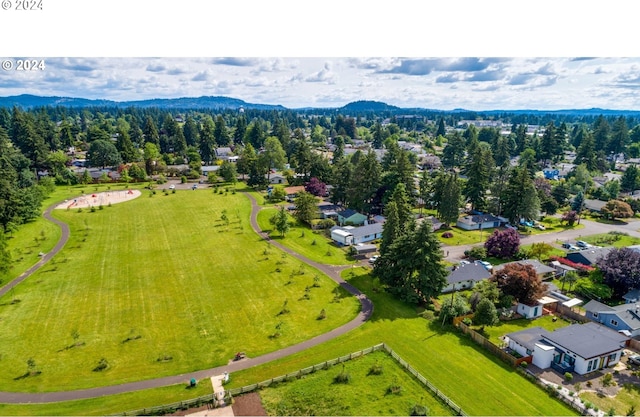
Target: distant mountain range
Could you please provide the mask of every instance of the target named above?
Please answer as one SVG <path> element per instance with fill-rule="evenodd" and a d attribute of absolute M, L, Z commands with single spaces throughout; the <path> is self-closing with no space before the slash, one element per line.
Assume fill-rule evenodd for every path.
<path fill-rule="evenodd" d="M 132 107 L 156 107 L 166 109 L 232 109 L 279 110 L 314 110 L 313 106 L 300 109 L 289 109 L 281 105 L 276 105 L 249 103 L 239 99 L 221 96 L 188 97 L 165 99 L 153 99 L 133 101 L 119 101 L 51 96 L 24 95 L 0 97 L 0 107 L 11 107 L 18 106 L 26 109 L 37 107 L 57 106 L 68 107 L 117 107 L 121 108 Z M 608 116 L 620 115 L 629 116 L 640 116 L 640 110 L 614 110 L 597 108 L 583 109 L 537 110 L 495 110 L 479 111 L 463 109 L 443 110 L 420 108 L 402 108 L 377 101 L 360 100 L 335 109 L 347 113 L 384 112 L 420 112 L 424 111 L 448 113 L 473 113 L 487 115 L 513 114 L 544 115 L 595 116 L 601 115 Z"/>

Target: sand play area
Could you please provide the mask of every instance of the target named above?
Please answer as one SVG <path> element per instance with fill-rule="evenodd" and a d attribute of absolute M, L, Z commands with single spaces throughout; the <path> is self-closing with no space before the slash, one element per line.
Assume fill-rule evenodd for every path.
<path fill-rule="evenodd" d="M 118 191 L 112 191 L 97 193 L 86 194 L 70 200 L 66 200 L 58 205 L 56 209 L 90 208 L 92 206 L 97 207 L 101 205 L 106 207 L 110 204 L 115 204 L 124 202 L 135 199 L 141 195 L 140 190 L 120 190 Z"/>

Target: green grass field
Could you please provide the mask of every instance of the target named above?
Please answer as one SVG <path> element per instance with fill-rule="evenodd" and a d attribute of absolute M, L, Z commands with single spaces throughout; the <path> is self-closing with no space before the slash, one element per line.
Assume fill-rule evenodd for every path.
<path fill-rule="evenodd" d="M 26 270 L 38 262 L 40 258 L 39 253 L 47 253 L 53 248 L 59 239 L 61 234 L 60 228 L 42 217 L 20 226 L 20 231 L 11 235 L 7 235 L 8 248 L 11 254 L 12 261 L 12 268 L 6 273 L 0 273 L 0 288 L 16 278 Z"/>
<path fill-rule="evenodd" d="M 453 415 L 452 411 L 440 401 L 416 379 L 402 368 L 390 355 L 384 352 L 374 352 L 359 358 L 335 365 L 326 370 L 321 370 L 304 376 L 299 379 L 263 389 L 259 392 L 268 415 L 293 416 L 307 415 L 338 416 L 366 416 L 409 415 L 413 406 L 419 404 L 427 407 L 430 415 Z M 342 373 L 348 374 L 351 378 L 349 383 L 336 383 L 333 378 Z M 388 388 L 395 385 L 402 387 L 397 394 L 388 392 Z M 372 367 L 381 367 L 381 374 L 371 374 Z"/>
<path fill-rule="evenodd" d="M 354 263 L 349 258 L 345 249 L 337 247 L 326 237 L 320 232 L 315 232 L 305 225 L 301 225 L 292 217 L 290 217 L 292 226 L 283 239 L 277 231 L 273 230 L 273 226 L 269 223 L 269 219 L 277 212 L 277 208 L 263 208 L 258 214 L 258 222 L 261 230 L 270 232 L 271 236 L 274 240 L 316 262 L 333 265 L 346 265 Z"/>
<path fill-rule="evenodd" d="M 508 321 L 501 321 L 497 326 L 488 326 L 484 327 L 484 336 L 489 338 L 494 344 L 499 345 L 503 342 L 500 337 L 510 333 L 515 332 L 529 328 L 538 326 L 550 331 L 552 331 L 567 326 L 571 323 L 563 319 L 558 319 L 554 322 L 552 316 L 544 316 L 532 320 L 530 319 L 520 319 Z M 479 326 L 472 326 L 475 330 L 479 330 Z"/>
<path fill-rule="evenodd" d="M 597 234 L 585 236 L 580 240 L 582 240 L 590 244 L 601 246 L 612 246 L 617 248 L 631 246 L 640 244 L 640 238 L 634 237 L 627 235 L 615 235 L 613 234 L 606 233 L 602 234 Z"/>
<path fill-rule="evenodd" d="M 367 267 L 343 271 L 343 277 L 367 294 L 374 301 L 375 309 L 372 319 L 362 327 L 323 345 L 289 357 L 251 370 L 234 373 L 232 387 L 238 387 L 261 381 L 309 366 L 383 342 L 387 344 L 446 395 L 471 415 L 577 415 L 574 411 L 549 396 L 540 388 L 460 333 L 449 327 L 441 327 L 440 322 L 430 322 L 417 316 L 417 310 L 392 298 L 388 294 L 373 290 L 376 288 L 367 272 Z"/>
<path fill-rule="evenodd" d="M 207 189 L 149 197 L 147 190 L 138 199 L 91 212 L 87 210 L 56 211 L 55 216 L 71 225 L 72 235 L 64 250 L 48 264 L 0 300 L 0 341 L 0 390 L 34 392 L 87 388 L 186 372 L 226 364 L 237 350 L 256 356 L 305 340 L 334 328 L 352 319 L 360 308 L 355 298 L 346 297 L 335 303 L 336 296 L 345 294 L 332 280 L 263 242 L 251 229 L 248 221 L 250 208 L 249 200 L 241 194 L 215 195 Z M 99 373 L 93 371 L 103 357 L 109 366 Z M 322 308 L 326 310 L 326 320 L 316 320 Z M 20 377 L 33 370 L 42 371 L 39 375 Z M 228 224 L 220 219 L 223 211 L 227 210 Z M 289 313 L 278 315 L 285 303 Z M 27 367 L 28 359 L 33 359 L 35 366 Z"/>

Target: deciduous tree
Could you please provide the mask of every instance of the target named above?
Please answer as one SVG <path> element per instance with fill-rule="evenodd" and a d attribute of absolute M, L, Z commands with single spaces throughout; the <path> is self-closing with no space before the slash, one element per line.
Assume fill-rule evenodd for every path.
<path fill-rule="evenodd" d="M 640 253 L 628 248 L 614 248 L 604 257 L 596 262 L 598 268 L 602 273 L 605 284 L 612 288 L 615 296 L 620 297 L 631 289 L 640 288 Z"/>
<path fill-rule="evenodd" d="M 295 217 L 301 222 L 306 224 L 310 226 L 312 225 L 312 220 L 316 218 L 318 210 L 317 203 L 317 198 L 313 194 L 306 192 L 300 192 L 295 200 Z"/>
<path fill-rule="evenodd" d="M 487 251 L 487 255 L 505 259 L 513 257 L 519 251 L 520 237 L 516 229 L 507 229 L 503 230 L 495 229 L 492 235 L 487 240 L 485 243 L 485 247 Z"/>

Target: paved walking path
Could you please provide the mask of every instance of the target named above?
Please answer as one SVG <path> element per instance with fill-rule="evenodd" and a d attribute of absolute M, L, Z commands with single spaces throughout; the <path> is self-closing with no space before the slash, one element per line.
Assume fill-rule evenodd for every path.
<path fill-rule="evenodd" d="M 258 233 L 269 243 L 285 251 L 300 260 L 324 272 L 341 286 L 358 298 L 361 305 L 361 311 L 353 320 L 333 330 L 300 343 L 254 358 L 248 358 L 233 362 L 227 365 L 189 373 L 116 385 L 86 389 L 67 391 L 36 393 L 26 393 L 0 392 L 0 403 L 46 403 L 93 398 L 182 383 L 186 384 L 192 377 L 199 380 L 227 372 L 231 373 L 267 363 L 302 351 L 342 335 L 360 326 L 370 318 L 373 311 L 373 303 L 356 288 L 344 281 L 340 276 L 340 271 L 348 266 L 328 266 L 312 261 L 272 240 L 267 236 L 261 233 L 257 221 L 257 213 L 261 209 L 251 195 L 244 193 L 252 203 L 251 224 L 253 229 Z M 62 237 L 54 249 L 45 256 L 40 262 L 23 274 L 17 279 L 12 282 L 11 288 L 26 278 L 50 259 L 64 246 L 69 236 L 69 229 L 67 225 L 51 217 L 50 212 L 53 206 L 46 210 L 45 217 L 62 227 Z"/>

